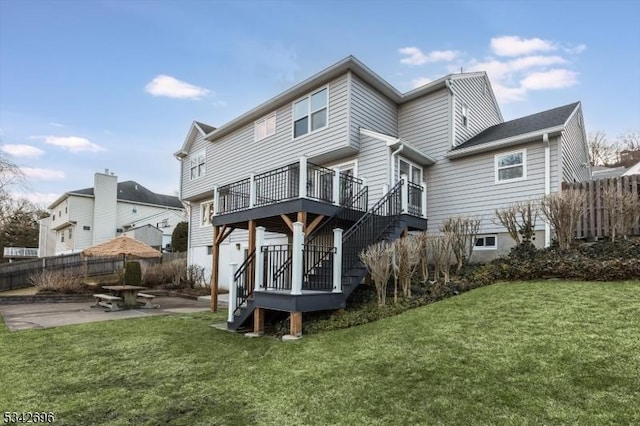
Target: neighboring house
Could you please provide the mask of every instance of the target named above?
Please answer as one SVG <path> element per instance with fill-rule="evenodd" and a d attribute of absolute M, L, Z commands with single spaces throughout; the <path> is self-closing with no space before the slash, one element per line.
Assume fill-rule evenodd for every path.
<path fill-rule="evenodd" d="M 616 178 L 624 175 L 627 169 L 623 166 L 616 167 L 598 166 L 592 166 L 592 178 L 595 179 L 612 178 Z"/>
<path fill-rule="evenodd" d="M 94 187 L 66 192 L 48 207 L 49 217 L 40 220 L 40 238 L 39 257 L 78 252 L 86 248 L 108 240 L 125 233 L 158 249 L 167 247 L 171 240 L 171 234 L 178 223 L 186 220 L 184 209 L 178 197 L 154 193 L 141 185 L 133 181 L 117 182 L 117 176 L 105 169 L 105 173 L 96 173 L 94 179 Z"/>
<path fill-rule="evenodd" d="M 258 325 L 266 308 L 292 312 L 292 328 L 299 322 L 298 312 L 340 307 L 365 273 L 356 260 L 359 250 L 380 239 L 392 240 L 407 231 L 426 229 L 436 233 L 445 218 L 462 215 L 481 218 L 481 234 L 476 245 L 478 258 L 504 253 L 512 246 L 503 227 L 495 223 L 494 210 L 516 202 L 532 199 L 561 190 L 561 183 L 591 179 L 585 132 L 580 102 L 505 122 L 485 72 L 452 74 L 405 93 L 400 92 L 356 59 L 350 56 L 218 128 L 194 121 L 177 156 L 181 163 L 180 198 L 190 206 L 189 262 L 209 268 L 214 282 L 240 292 L 230 328 L 237 328 L 255 310 Z M 332 228 L 344 228 L 342 243 L 342 278 L 317 277 L 328 268 L 329 251 L 310 260 L 312 246 L 304 246 L 303 266 L 297 266 L 290 247 L 300 242 L 294 222 L 301 222 L 305 232 L 304 242 L 338 247 Z M 536 226 L 538 246 L 551 241 L 551 231 L 539 220 Z M 290 296 L 298 274 L 289 268 L 304 268 L 303 295 Z M 278 299 L 275 292 L 252 292 L 253 287 L 287 291 Z M 322 297 L 307 292 L 313 289 L 325 290 Z M 282 264 L 274 264 L 279 249 Z M 268 247 L 253 251 L 262 242 Z M 276 244 L 290 244 L 277 249 Z"/>

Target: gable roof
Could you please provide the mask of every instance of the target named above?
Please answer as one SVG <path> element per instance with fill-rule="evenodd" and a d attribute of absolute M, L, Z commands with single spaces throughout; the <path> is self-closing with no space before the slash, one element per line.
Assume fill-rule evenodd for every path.
<path fill-rule="evenodd" d="M 460 150 L 492 142 L 537 132 L 542 130 L 549 129 L 564 125 L 578 106 L 579 102 L 570 104 L 494 125 L 488 128 L 454 148 L 452 151 Z"/>
<path fill-rule="evenodd" d="M 187 155 L 191 145 L 195 138 L 198 133 L 204 136 L 216 130 L 216 128 L 207 124 L 197 121 L 193 121 L 191 126 L 180 150 L 174 153 L 174 156 L 179 159 L 183 158 Z"/>
<path fill-rule="evenodd" d="M 208 133 L 205 138 L 211 140 L 221 137 L 234 131 L 246 124 L 259 119 L 284 103 L 290 102 L 306 94 L 315 88 L 349 72 L 353 73 L 372 86 L 392 101 L 401 104 L 425 95 L 447 87 L 447 81 L 451 79 L 465 79 L 471 77 L 483 76 L 488 79 L 485 72 L 477 72 L 454 74 L 448 75 L 405 93 L 402 93 L 352 55 L 313 75 L 305 80 L 259 105 L 251 110 Z"/>
<path fill-rule="evenodd" d="M 555 136 L 562 133 L 570 119 L 578 114 L 582 120 L 580 101 L 570 104 L 492 126 L 450 150 L 444 157 L 453 159 L 529 142 L 544 141 L 546 136 Z M 584 126 L 582 126 L 583 138 L 583 148 L 588 151 L 584 134 Z"/>
<path fill-rule="evenodd" d="M 125 181 L 117 184 L 117 199 L 121 201 L 128 201 L 136 203 L 155 205 L 165 207 L 182 209 L 183 206 L 178 197 L 167 195 L 154 193 L 143 186 L 133 181 Z M 70 191 L 65 194 L 69 195 L 94 196 L 94 188 L 86 188 L 78 190 Z"/>

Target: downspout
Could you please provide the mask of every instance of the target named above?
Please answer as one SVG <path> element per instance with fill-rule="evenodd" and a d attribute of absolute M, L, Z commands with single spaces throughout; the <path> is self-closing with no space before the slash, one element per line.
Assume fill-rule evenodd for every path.
<path fill-rule="evenodd" d="M 401 142 L 400 145 L 398 149 L 393 152 L 392 153 L 390 159 L 391 157 L 391 162 L 390 173 L 391 173 L 389 181 L 389 188 L 392 188 L 395 184 L 394 180 L 395 174 L 395 163 L 396 165 L 395 159 L 397 155 L 398 154 L 403 151 L 404 147 L 404 146 Z"/>
<path fill-rule="evenodd" d="M 455 147 L 455 93 L 451 85 L 451 79 L 445 80 L 445 84 L 449 91 L 451 96 L 450 97 L 449 105 L 450 113 L 449 119 L 450 123 L 449 130 L 451 141 L 451 147 Z"/>
<path fill-rule="evenodd" d="M 547 132 L 543 136 L 544 153 L 545 169 L 544 177 L 545 181 L 545 196 L 550 195 L 551 191 L 551 187 L 550 148 L 549 137 Z M 548 248 L 551 244 L 551 233 L 550 224 L 547 222 L 545 222 L 545 235 L 544 246 Z"/>

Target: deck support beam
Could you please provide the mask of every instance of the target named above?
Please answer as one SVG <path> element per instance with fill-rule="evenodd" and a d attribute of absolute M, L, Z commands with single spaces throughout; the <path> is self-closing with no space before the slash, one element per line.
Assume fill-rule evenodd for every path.
<path fill-rule="evenodd" d="M 297 338 L 302 336 L 302 312 L 290 312 L 290 335 Z"/>
<path fill-rule="evenodd" d="M 254 322 L 253 331 L 254 335 L 263 335 L 264 333 L 264 327 L 265 309 L 263 308 L 255 308 L 253 313 L 254 317 Z"/>

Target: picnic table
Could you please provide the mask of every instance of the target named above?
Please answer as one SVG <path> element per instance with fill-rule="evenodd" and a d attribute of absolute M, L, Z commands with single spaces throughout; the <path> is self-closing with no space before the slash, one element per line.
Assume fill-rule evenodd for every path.
<path fill-rule="evenodd" d="M 116 285 L 114 286 L 103 286 L 102 288 L 114 293 L 123 299 L 122 303 L 123 307 L 130 308 L 136 308 L 138 305 L 137 298 L 139 291 L 148 289 L 147 287 L 128 285 Z"/>

